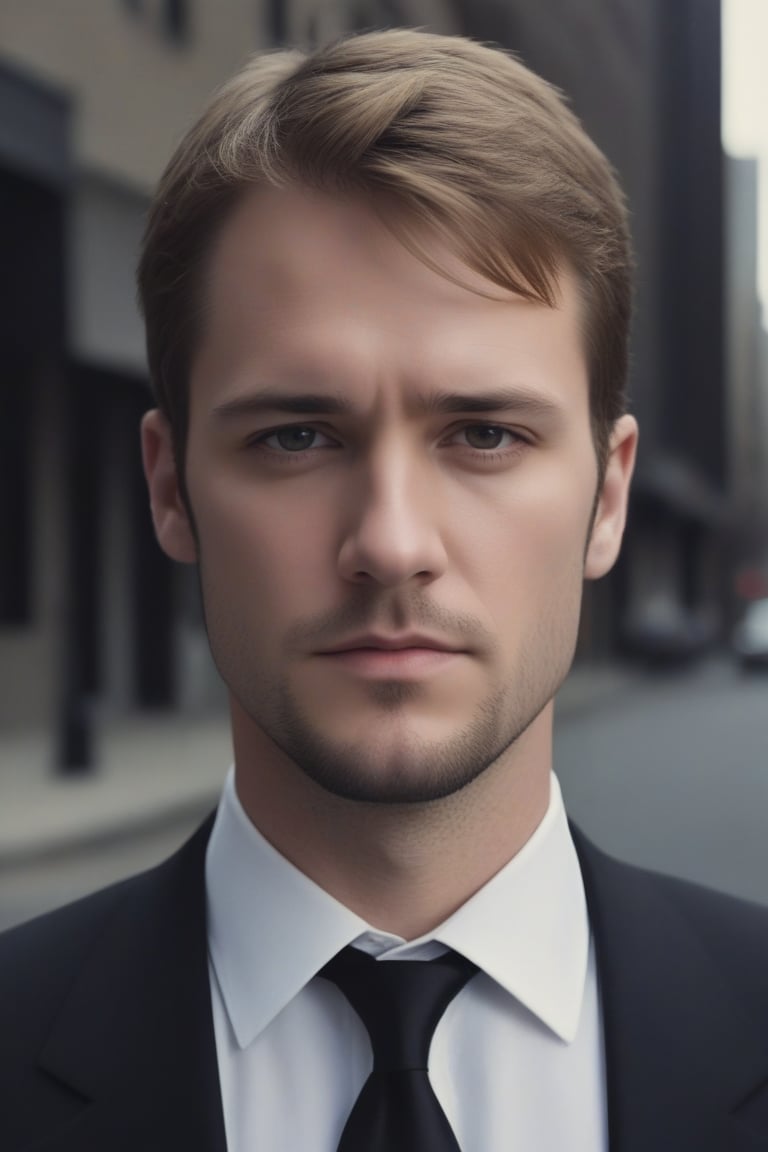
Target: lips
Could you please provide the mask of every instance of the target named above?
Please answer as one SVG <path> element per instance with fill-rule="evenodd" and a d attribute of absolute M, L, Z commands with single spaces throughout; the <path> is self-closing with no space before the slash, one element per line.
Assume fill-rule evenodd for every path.
<path fill-rule="evenodd" d="M 404 633 L 388 635 L 370 633 L 349 638 L 318 654 L 328 662 L 328 667 L 335 667 L 364 680 L 402 680 L 419 681 L 452 667 L 466 654 L 466 650 L 453 647 L 446 641 L 438 637 L 416 633 Z"/>
<path fill-rule="evenodd" d="M 367 634 L 349 639 L 322 651 L 321 655 L 330 655 L 353 651 L 383 651 L 387 652 L 411 650 L 431 650 L 441 652 L 455 652 L 460 650 L 439 639 L 419 634 L 407 634 L 392 636 L 383 636 L 371 634 Z"/>

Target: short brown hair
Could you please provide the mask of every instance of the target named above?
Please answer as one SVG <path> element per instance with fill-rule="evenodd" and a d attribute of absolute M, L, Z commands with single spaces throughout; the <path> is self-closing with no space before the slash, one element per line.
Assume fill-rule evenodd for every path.
<path fill-rule="evenodd" d="M 214 235 L 237 198 L 254 185 L 295 183 L 389 199 L 406 209 L 405 217 L 443 230 L 470 266 L 495 284 L 552 305 L 557 275 L 566 260 L 577 274 L 583 298 L 592 426 L 601 480 L 612 426 L 625 409 L 632 264 L 625 201 L 609 164 L 554 88 L 508 53 L 464 38 L 400 29 L 350 36 L 308 54 L 286 50 L 257 56 L 216 93 L 205 112 L 180 143 L 160 181 L 149 215 L 138 274 L 140 304 L 145 318 L 149 369 L 157 404 L 169 419 L 183 492 L 191 364 L 199 334 L 205 263 Z"/>

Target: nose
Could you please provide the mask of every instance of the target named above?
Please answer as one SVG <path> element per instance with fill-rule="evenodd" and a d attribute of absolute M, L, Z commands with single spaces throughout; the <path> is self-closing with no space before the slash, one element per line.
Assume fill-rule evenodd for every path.
<path fill-rule="evenodd" d="M 435 580 L 446 570 L 446 556 L 440 532 L 441 502 L 435 479 L 408 462 L 404 448 L 391 446 L 364 467 L 364 474 L 354 478 L 354 490 L 350 495 L 348 525 L 340 548 L 338 564 L 341 577 L 350 582 L 392 588 L 414 581 L 424 585 Z"/>

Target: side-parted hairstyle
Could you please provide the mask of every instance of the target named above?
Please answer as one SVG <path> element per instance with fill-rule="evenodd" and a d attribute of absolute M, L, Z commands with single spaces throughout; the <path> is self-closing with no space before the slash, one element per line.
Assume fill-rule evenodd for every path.
<path fill-rule="evenodd" d="M 256 56 L 215 94 L 206 110 L 181 141 L 159 183 L 149 214 L 138 273 L 139 301 L 145 319 L 149 371 L 157 404 L 169 420 L 183 493 L 191 368 L 203 321 L 206 261 L 218 230 L 236 202 L 253 186 L 296 183 L 310 188 L 360 194 L 397 208 L 384 217 L 418 256 L 430 263 L 418 237 L 437 228 L 470 267 L 496 285 L 553 306 L 558 273 L 567 265 L 576 272 L 581 292 L 593 435 L 602 482 L 611 429 L 625 409 L 632 263 L 625 201 L 608 161 L 586 134 L 557 91 L 506 52 L 464 38 L 400 29 L 350 36 L 311 52 L 281 51 Z"/>

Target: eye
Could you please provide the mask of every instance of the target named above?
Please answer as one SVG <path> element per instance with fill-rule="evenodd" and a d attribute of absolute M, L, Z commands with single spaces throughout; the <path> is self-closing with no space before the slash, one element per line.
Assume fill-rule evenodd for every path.
<path fill-rule="evenodd" d="M 497 426 L 480 424 L 465 427 L 462 431 L 465 435 L 467 444 L 474 449 L 485 450 L 494 450 L 503 446 L 505 436 L 515 436 L 508 430 Z"/>
<path fill-rule="evenodd" d="M 325 447 L 332 443 L 329 438 L 311 426 L 303 425 L 290 425 L 279 428 L 255 438 L 252 443 L 258 446 L 263 446 L 276 453 L 285 453 L 298 454 L 313 448 Z M 318 438 L 325 442 L 318 443 Z"/>
<path fill-rule="evenodd" d="M 481 453 L 504 452 L 518 448 L 526 442 L 523 435 L 510 429 L 494 424 L 477 424 L 467 425 L 457 430 L 457 434 L 463 437 L 464 444 L 470 448 Z"/>

